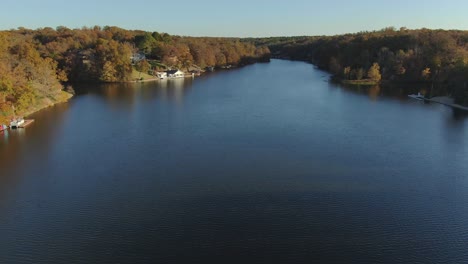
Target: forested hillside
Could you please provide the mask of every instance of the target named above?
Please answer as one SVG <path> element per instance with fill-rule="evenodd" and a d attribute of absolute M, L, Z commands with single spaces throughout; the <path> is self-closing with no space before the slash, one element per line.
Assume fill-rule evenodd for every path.
<path fill-rule="evenodd" d="M 67 80 L 66 74 L 57 67 L 58 62 L 49 57 L 43 56 L 37 48 L 36 44 L 32 37 L 10 32 L 0 32 L 0 124 L 7 123 L 9 118 L 15 115 L 20 115 L 27 114 L 38 109 L 54 103 L 68 99 L 70 95 L 62 91 L 62 82 Z"/>
<path fill-rule="evenodd" d="M 268 45 L 274 57 L 309 61 L 321 68 L 333 73 L 336 77 L 346 80 L 360 80 L 367 79 L 375 81 L 410 82 L 426 82 L 434 87 L 432 96 L 447 93 L 453 96 L 457 102 L 468 106 L 468 31 L 446 30 L 431 30 L 427 29 L 415 30 L 387 28 L 379 31 L 332 36 L 306 37 L 286 37 L 251 39 L 258 45 Z"/>
<path fill-rule="evenodd" d="M 16 115 L 23 115 L 53 103 L 65 100 L 68 96 L 63 91 L 63 82 L 113 82 L 130 81 L 134 69 L 146 72 L 151 72 L 168 68 L 177 68 L 184 69 L 194 65 L 198 68 L 242 65 L 259 61 L 269 60 L 269 49 L 265 46 L 257 47 L 249 42 L 243 42 L 239 39 L 233 38 L 201 38 L 174 36 L 164 33 L 127 30 L 116 27 L 102 27 L 96 26 L 92 28 L 70 29 L 65 27 L 45 28 L 34 30 L 20 28 L 16 30 L 0 31 L 0 123 L 6 123 L 9 118 Z"/>

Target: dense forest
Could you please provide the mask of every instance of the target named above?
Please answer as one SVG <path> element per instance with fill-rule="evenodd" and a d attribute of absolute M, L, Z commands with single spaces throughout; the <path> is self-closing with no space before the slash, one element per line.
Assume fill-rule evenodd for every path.
<path fill-rule="evenodd" d="M 266 45 L 270 48 L 273 57 L 308 61 L 334 74 L 335 78 L 343 80 L 357 80 L 377 82 L 381 81 L 390 82 L 425 82 L 432 88 L 427 96 L 445 95 L 450 94 L 455 98 L 457 103 L 468 105 L 468 31 L 446 30 L 431 30 L 427 29 L 411 30 L 404 28 L 397 29 L 390 27 L 379 31 L 331 36 L 305 37 L 278 37 L 254 39 L 248 40 L 260 45 Z"/>
<path fill-rule="evenodd" d="M 262 61 L 268 61 L 270 53 L 266 46 L 256 46 L 250 42 L 244 42 L 236 38 L 211 38 L 172 36 L 166 33 L 127 30 L 116 27 L 102 27 L 96 26 L 91 28 L 71 29 L 65 27 L 33 29 L 19 28 L 15 30 L 0 31 L 0 123 L 7 123 L 8 119 L 14 116 L 24 115 L 51 104 L 65 100 L 70 96 L 63 91 L 63 87 L 66 82 L 118 82 L 131 80 L 135 70 L 151 74 L 158 70 L 165 70 L 169 68 L 190 69 L 188 68 L 202 69 L 209 67 L 237 66 Z"/>

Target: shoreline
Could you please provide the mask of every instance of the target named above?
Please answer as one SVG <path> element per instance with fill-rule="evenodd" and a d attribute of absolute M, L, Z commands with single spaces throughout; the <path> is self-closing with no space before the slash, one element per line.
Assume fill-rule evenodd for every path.
<path fill-rule="evenodd" d="M 370 80 L 370 79 L 352 80 L 347 80 L 341 79 L 340 82 L 345 85 L 358 85 L 371 86 L 378 85 L 381 83 L 378 81 Z"/>
<path fill-rule="evenodd" d="M 428 99 L 425 98 L 424 100 L 437 103 L 454 108 L 466 111 L 468 111 L 468 107 L 467 107 L 457 104 L 454 103 L 454 99 L 448 96 L 437 96 L 439 97 L 435 97 Z"/>
<path fill-rule="evenodd" d="M 41 110 L 46 108 L 51 107 L 58 104 L 68 102 L 74 95 L 68 92 L 64 91 L 62 91 L 62 98 L 59 99 L 59 100 L 45 104 L 40 106 L 39 105 L 37 109 L 31 109 L 31 110 L 24 113 L 24 117 L 26 117 Z"/>
<path fill-rule="evenodd" d="M 151 78 L 139 80 L 125 81 L 119 83 L 131 83 L 147 82 L 156 81 L 173 80 L 179 79 L 192 78 L 196 76 L 194 75 L 185 75 L 184 77 L 180 77 L 170 78 L 172 77 L 164 78 L 162 79 L 157 77 L 153 78 Z M 120 82 L 116 82 L 118 83 Z"/>
<path fill-rule="evenodd" d="M 334 76 L 328 70 L 321 69 L 322 70 L 330 74 L 331 74 L 330 79 L 331 82 L 335 82 L 343 85 L 364 86 L 368 86 L 390 84 L 390 85 L 394 84 L 398 85 L 405 84 L 410 84 L 425 83 L 422 81 L 416 81 L 418 80 L 410 81 L 399 81 L 387 80 L 373 81 L 368 79 L 356 80 L 347 80 Z M 455 109 L 463 110 L 464 111 L 468 111 L 468 106 L 459 105 L 454 103 L 455 99 L 447 95 L 448 96 L 439 96 L 428 99 L 429 98 L 423 98 L 422 100 L 436 103 L 451 107 Z M 283 60 L 298 61 L 302 61 L 311 64 L 320 69 L 315 63 L 309 60 L 305 60 L 295 59 L 287 57 L 273 57 L 271 58 Z"/>
<path fill-rule="evenodd" d="M 23 116 L 25 119 L 31 115 L 38 112 L 42 110 L 56 105 L 59 104 L 68 102 L 74 95 L 68 92 L 64 91 L 62 91 L 61 98 L 60 98 L 56 101 L 52 102 L 39 104 L 35 106 L 21 114 L 16 116 Z M 5 119 L 10 120 L 16 117 L 14 116 L 6 116 Z M 8 124 L 4 124 L 9 127 L 9 122 L 6 123 Z"/>

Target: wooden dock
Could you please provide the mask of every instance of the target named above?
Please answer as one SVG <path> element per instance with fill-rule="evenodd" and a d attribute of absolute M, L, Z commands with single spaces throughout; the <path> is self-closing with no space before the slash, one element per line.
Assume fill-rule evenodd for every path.
<path fill-rule="evenodd" d="M 23 124 L 19 125 L 18 128 L 25 128 L 34 122 L 34 120 L 32 119 L 28 119 L 26 120 L 25 120 Z"/>
<path fill-rule="evenodd" d="M 447 96 L 441 96 L 439 97 L 435 97 L 428 99 L 426 99 L 427 101 L 434 102 L 448 106 L 458 109 L 466 111 L 468 111 L 468 107 L 457 104 L 454 103 L 454 99 Z"/>

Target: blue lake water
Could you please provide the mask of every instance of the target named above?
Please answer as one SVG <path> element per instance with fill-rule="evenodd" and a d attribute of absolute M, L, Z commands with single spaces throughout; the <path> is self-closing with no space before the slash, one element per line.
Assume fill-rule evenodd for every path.
<path fill-rule="evenodd" d="M 34 114 L 35 123 L 29 127 L 0 134 L 0 263 L 353 263 L 468 263 L 468 117 L 444 106 L 411 100 L 403 93 L 377 88 L 347 89 L 328 82 L 329 75 L 303 62 L 274 60 L 267 64 L 257 64 L 238 69 L 212 73 L 198 78 L 115 85 L 83 85 L 77 88 L 78 95 L 68 102 Z"/>

